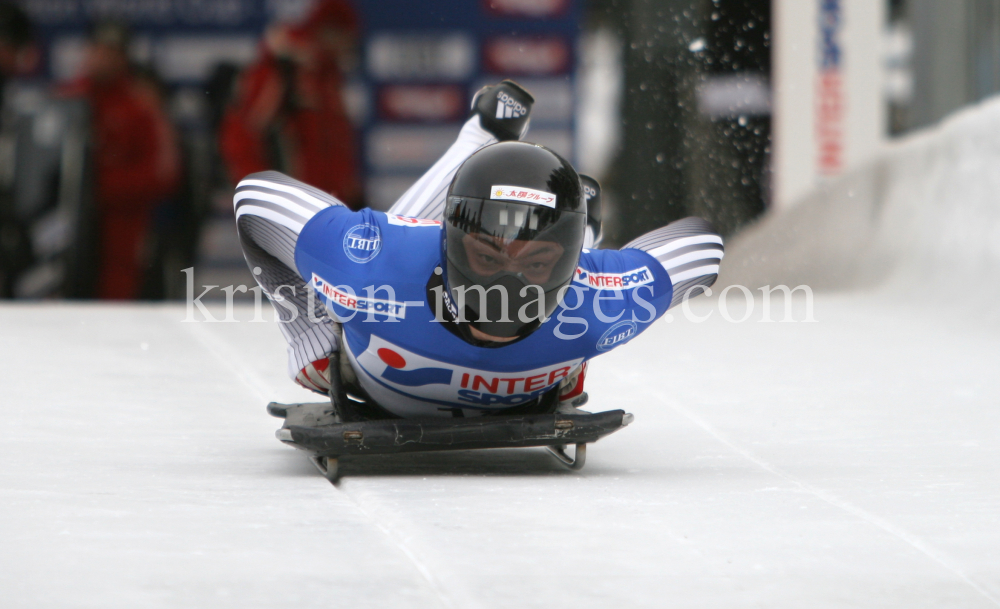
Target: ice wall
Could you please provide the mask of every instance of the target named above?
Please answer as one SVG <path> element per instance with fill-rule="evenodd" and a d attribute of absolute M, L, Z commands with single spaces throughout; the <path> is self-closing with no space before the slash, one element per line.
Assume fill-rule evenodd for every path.
<path fill-rule="evenodd" d="M 892 143 L 880 156 L 857 170 L 814 191 L 789 210 L 768 216 L 730 242 L 719 285 L 741 284 L 753 288 L 767 284 L 810 285 L 815 290 L 862 290 L 932 303 L 965 302 L 975 312 L 997 318 L 995 302 L 1000 295 L 1000 97 L 956 113 L 938 125 Z"/>

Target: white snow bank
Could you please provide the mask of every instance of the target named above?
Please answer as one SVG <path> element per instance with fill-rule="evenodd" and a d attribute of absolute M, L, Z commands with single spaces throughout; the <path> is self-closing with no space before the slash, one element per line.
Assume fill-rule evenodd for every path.
<path fill-rule="evenodd" d="M 868 165 L 822 187 L 788 211 L 770 216 L 734 239 L 729 246 L 720 285 L 737 284 L 756 287 L 768 284 L 809 285 L 815 289 L 874 289 L 879 293 L 933 301 L 959 300 L 984 304 L 1000 294 L 1000 98 L 995 98 L 952 116 L 941 124 L 891 144 L 881 156 Z"/>

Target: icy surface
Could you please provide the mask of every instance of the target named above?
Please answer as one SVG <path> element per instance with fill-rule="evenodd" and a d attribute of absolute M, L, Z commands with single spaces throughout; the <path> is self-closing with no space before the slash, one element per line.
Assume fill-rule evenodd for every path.
<path fill-rule="evenodd" d="M 280 421 L 264 414 L 266 401 L 310 399 L 285 378 L 283 341 L 273 323 L 249 323 L 251 311 L 238 311 L 236 324 L 184 323 L 181 307 L 0 306 L 4 428 L 0 449 L 0 584 L 4 607 L 554 607 L 839 607 L 991 607 L 1000 599 L 1000 408 L 998 337 L 918 309 L 899 310 L 871 299 L 826 295 L 815 302 L 816 323 L 760 323 L 759 308 L 745 324 L 727 323 L 708 301 L 693 310 L 709 320 L 699 325 L 676 316 L 598 361 L 588 382 L 596 407 L 626 409 L 637 415 L 635 424 L 592 446 L 585 470 L 570 473 L 539 449 L 344 460 L 345 479 L 337 489 L 317 474 L 303 455 L 273 439 Z"/>

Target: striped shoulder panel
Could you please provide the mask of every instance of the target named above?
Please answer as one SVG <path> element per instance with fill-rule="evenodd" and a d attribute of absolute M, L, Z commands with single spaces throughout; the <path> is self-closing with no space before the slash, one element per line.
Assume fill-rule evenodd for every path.
<path fill-rule="evenodd" d="M 246 214 L 262 217 L 299 233 L 303 227 L 316 213 L 331 206 L 344 206 L 336 198 L 313 187 L 275 171 L 267 171 L 249 175 L 238 183 L 234 197 L 234 205 L 237 219 Z"/>
<path fill-rule="evenodd" d="M 689 292 L 698 296 L 702 290 L 692 290 L 698 286 L 708 287 L 713 284 L 718 276 L 720 264 L 724 254 L 723 240 L 709 223 L 699 218 L 686 218 L 672 223 L 667 226 L 648 233 L 627 244 L 623 249 L 639 249 L 648 253 L 658 260 L 670 276 L 674 289 L 672 306 L 676 304 Z"/>

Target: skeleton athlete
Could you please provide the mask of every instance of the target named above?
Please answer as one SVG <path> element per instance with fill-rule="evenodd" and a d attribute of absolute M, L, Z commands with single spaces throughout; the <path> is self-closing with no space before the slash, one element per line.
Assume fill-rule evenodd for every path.
<path fill-rule="evenodd" d="M 302 386 L 324 394 L 330 390 L 329 354 L 339 350 L 342 378 L 352 393 L 377 406 L 387 417 L 472 416 L 502 413 L 572 411 L 585 401 L 583 386 L 588 360 L 627 343 L 682 299 L 715 282 L 723 254 L 722 238 L 703 219 L 687 218 L 641 236 L 619 250 L 600 250 L 600 187 L 551 150 L 518 140 L 526 134 L 533 97 L 516 83 L 505 81 L 477 92 L 471 115 L 451 148 L 386 213 L 365 209 L 355 212 L 322 191 L 273 171 L 249 175 L 238 184 L 235 199 L 237 224 L 246 259 L 281 317 L 281 329 L 288 343 L 289 373 Z"/>

